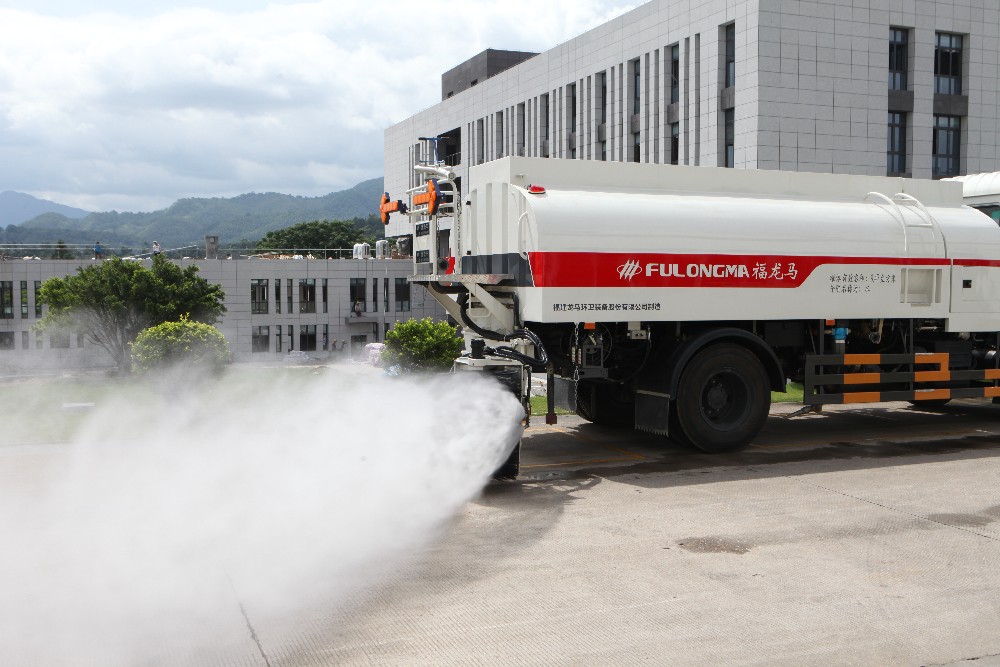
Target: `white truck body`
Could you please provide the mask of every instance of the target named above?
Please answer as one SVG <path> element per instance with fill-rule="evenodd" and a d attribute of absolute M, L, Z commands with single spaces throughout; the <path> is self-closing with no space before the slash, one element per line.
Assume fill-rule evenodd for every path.
<path fill-rule="evenodd" d="M 946 317 L 949 331 L 1000 330 L 1000 227 L 980 213 L 963 205 L 961 184 L 910 179 L 522 158 L 506 158 L 472 168 L 455 257 L 527 256 L 531 284 L 519 285 L 523 320 L 544 322 L 617 321 L 628 319 L 671 321 L 738 319 Z M 528 184 L 544 186 L 545 194 L 527 194 Z"/>
<path fill-rule="evenodd" d="M 383 215 L 404 210 L 413 220 L 414 282 L 424 284 L 465 330 L 471 347 L 458 366 L 483 371 L 495 359 L 498 371 L 509 375 L 512 362 L 549 376 L 550 420 L 554 418 L 553 398 L 595 422 L 630 426 L 669 436 L 708 451 L 725 451 L 750 444 L 767 417 L 771 391 L 784 391 L 787 378 L 803 383 L 804 403 L 814 410 L 823 404 L 907 400 L 927 407 L 959 398 L 1000 398 L 1000 228 L 991 218 L 963 204 L 962 183 L 894 178 L 511 157 L 473 167 L 458 197 L 459 185 L 445 166 L 418 165 L 419 173 L 442 178 L 408 192 L 410 206 L 383 196 Z"/>

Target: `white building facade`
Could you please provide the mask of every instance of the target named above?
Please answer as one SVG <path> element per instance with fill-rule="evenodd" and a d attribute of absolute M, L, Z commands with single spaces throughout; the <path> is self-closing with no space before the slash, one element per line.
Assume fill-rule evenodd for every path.
<path fill-rule="evenodd" d="M 385 183 L 393 200 L 417 183 L 411 165 L 431 158 L 430 145 L 419 137 L 441 137 L 438 154 L 464 178 L 470 166 L 510 154 L 568 159 L 629 161 L 798 171 L 936 178 L 999 170 L 1000 5 L 994 0 L 655 0 L 533 58 L 520 53 L 506 70 L 483 74 L 462 84 L 444 80 L 441 102 L 388 128 L 385 133 Z M 410 234 L 404 217 L 390 222 L 387 236 Z M 447 75 L 477 76 L 460 65 Z"/>
<path fill-rule="evenodd" d="M 217 325 L 226 337 L 236 362 L 281 360 L 294 351 L 316 360 L 360 358 L 367 343 L 384 341 L 385 333 L 397 322 L 414 318 L 446 319 L 446 314 L 422 286 L 411 285 L 406 278 L 413 273 L 413 259 L 243 259 L 235 260 L 177 260 L 181 268 L 195 263 L 201 277 L 224 288 L 227 312 Z M 0 262 L 0 372 L 39 368 L 105 367 L 113 363 L 103 349 L 88 342 L 83 332 L 53 331 L 38 334 L 32 327 L 46 312 L 38 297 L 42 282 L 49 278 L 73 275 L 81 264 L 80 260 L 46 260 L 12 259 Z"/>

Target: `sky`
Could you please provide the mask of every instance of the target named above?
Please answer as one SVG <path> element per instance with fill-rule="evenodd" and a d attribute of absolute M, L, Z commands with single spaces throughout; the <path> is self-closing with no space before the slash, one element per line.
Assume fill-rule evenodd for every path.
<path fill-rule="evenodd" d="M 642 3 L 628 0 L 465 0 L 447 5 L 391 0 L 323 0 L 312 2 L 245 0 L 202 0 L 149 3 L 123 0 L 0 0 L 0 187 L 92 211 L 153 211 L 186 197 L 229 197 L 248 192 L 272 192 L 317 197 L 383 174 L 383 129 L 440 101 L 440 74 L 487 48 L 545 51 Z"/>

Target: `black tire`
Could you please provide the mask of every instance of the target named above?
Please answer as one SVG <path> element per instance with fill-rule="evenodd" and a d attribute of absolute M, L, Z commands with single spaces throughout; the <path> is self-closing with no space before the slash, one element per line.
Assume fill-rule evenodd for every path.
<path fill-rule="evenodd" d="M 525 421 L 531 412 L 527 402 L 529 398 L 521 396 L 522 386 L 522 371 L 520 367 L 495 367 L 490 369 L 497 380 L 502 385 L 523 403 L 525 410 Z M 519 464 L 521 441 L 519 440 L 509 456 L 492 475 L 493 480 L 515 480 L 519 473 Z"/>
<path fill-rule="evenodd" d="M 708 453 L 716 453 L 736 450 L 748 445 L 764 425 L 770 409 L 770 388 L 766 373 L 759 359 L 747 349 L 735 344 L 724 343 L 707 347 L 694 356 L 682 373 L 675 402 L 676 422 L 681 432 L 678 439 Z"/>
<path fill-rule="evenodd" d="M 507 460 L 494 472 L 492 476 L 494 480 L 515 480 L 519 474 L 519 457 L 521 441 L 519 440 Z"/>
<path fill-rule="evenodd" d="M 633 427 L 635 422 L 635 403 L 634 396 L 628 395 L 621 385 L 610 383 L 587 382 L 579 385 L 577 391 L 577 403 L 576 414 L 593 423 L 601 425 L 621 427 L 625 426 Z"/>

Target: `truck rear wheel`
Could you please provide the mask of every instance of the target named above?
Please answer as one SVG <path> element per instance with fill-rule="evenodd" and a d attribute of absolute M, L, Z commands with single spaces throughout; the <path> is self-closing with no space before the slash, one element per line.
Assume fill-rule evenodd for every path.
<path fill-rule="evenodd" d="M 759 432 L 766 420 L 770 406 L 770 388 L 765 371 L 758 358 L 746 348 L 725 342 L 702 349 L 688 364 L 681 375 L 675 404 L 676 426 L 680 428 L 681 439 L 702 451 L 713 453 L 732 451 L 746 446 Z"/>

